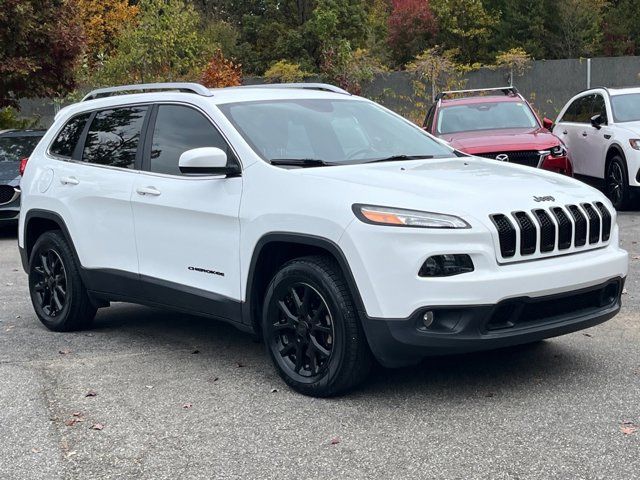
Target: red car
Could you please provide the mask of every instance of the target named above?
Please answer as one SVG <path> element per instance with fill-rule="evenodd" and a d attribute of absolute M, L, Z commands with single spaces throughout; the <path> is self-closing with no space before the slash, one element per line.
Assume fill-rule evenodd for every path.
<path fill-rule="evenodd" d="M 515 87 L 451 91 L 439 93 L 425 118 L 424 129 L 430 133 L 446 141 L 459 151 L 473 155 L 540 168 L 572 176 L 573 169 L 565 147 L 561 141 L 550 132 L 553 122 L 545 118 L 542 123 L 526 100 L 520 95 Z M 477 95 L 482 92 L 488 95 Z M 454 94 L 457 98 L 451 98 Z"/>

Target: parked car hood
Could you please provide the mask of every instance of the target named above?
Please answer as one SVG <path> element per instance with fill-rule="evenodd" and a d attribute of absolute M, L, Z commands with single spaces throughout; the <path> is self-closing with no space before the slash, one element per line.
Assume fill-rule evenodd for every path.
<path fill-rule="evenodd" d="M 461 157 L 457 158 L 389 162 L 349 166 L 325 167 L 303 169 L 301 174 L 348 182 L 343 197 L 350 197 L 358 203 L 372 203 L 380 205 L 448 212 L 482 212 L 487 214 L 505 211 L 523 210 L 597 200 L 609 203 L 601 193 L 583 183 L 568 177 L 537 169 L 475 157 Z M 549 199 L 540 200 L 540 197 L 553 197 L 553 201 Z"/>
<path fill-rule="evenodd" d="M 13 186 L 14 180 L 17 185 L 17 181 L 19 178 L 19 172 L 18 174 L 19 166 L 19 162 L 9 161 L 0 161 L 0 183 L 7 184 L 11 183 Z"/>
<path fill-rule="evenodd" d="M 640 121 L 636 121 L 634 122 L 627 122 L 617 123 L 616 126 L 627 130 L 632 133 L 639 135 L 640 135 Z"/>
<path fill-rule="evenodd" d="M 441 135 L 441 138 L 447 141 L 455 148 L 466 153 L 473 154 L 530 150 L 543 150 L 556 146 L 560 144 L 560 140 L 544 128 L 537 128 L 535 129 L 507 129 L 464 132 Z"/>

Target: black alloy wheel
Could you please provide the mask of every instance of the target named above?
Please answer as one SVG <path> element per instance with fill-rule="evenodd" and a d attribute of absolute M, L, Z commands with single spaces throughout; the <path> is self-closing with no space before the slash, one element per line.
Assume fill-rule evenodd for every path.
<path fill-rule="evenodd" d="M 48 316 L 53 318 L 62 312 L 66 304 L 68 284 L 65 268 L 59 254 L 52 248 L 45 251 L 41 251 L 35 259 L 36 264 L 33 268 L 33 272 L 34 282 L 33 289 L 43 312 Z"/>
<path fill-rule="evenodd" d="M 618 210 L 622 210 L 628 207 L 630 202 L 630 190 L 628 184 L 627 172 L 625 166 L 621 157 L 617 156 L 609 162 L 606 174 L 606 194 L 614 206 Z"/>

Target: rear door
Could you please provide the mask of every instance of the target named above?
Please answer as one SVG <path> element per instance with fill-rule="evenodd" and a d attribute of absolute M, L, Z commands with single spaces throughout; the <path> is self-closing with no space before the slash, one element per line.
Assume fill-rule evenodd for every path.
<path fill-rule="evenodd" d="M 608 123 L 610 117 L 606 103 L 605 97 L 600 93 L 595 93 L 590 114 L 590 118 L 596 115 L 600 115 L 605 119 L 605 123 L 599 129 L 590 124 L 586 125 L 582 134 L 585 142 L 584 163 L 584 170 L 586 175 L 597 178 L 604 179 L 605 175 L 605 164 L 606 150 L 608 143 L 608 138 L 611 138 L 612 133 Z"/>
<path fill-rule="evenodd" d="M 191 148 L 216 147 L 226 150 L 229 162 L 238 162 L 236 156 L 209 116 L 194 106 L 185 104 L 160 104 L 155 107 L 147 133 L 143 171 L 135 182 L 132 198 L 141 279 L 149 288 L 147 296 L 156 301 L 195 310 L 209 307 L 198 302 L 204 298 L 210 300 L 215 311 L 206 312 L 227 318 L 235 317 L 234 302 L 240 301 L 239 211 L 242 188 L 242 177 L 228 178 L 221 176 L 189 176 L 181 174 L 178 165 L 180 155 Z"/>
<path fill-rule="evenodd" d="M 65 125 L 50 147 L 49 154 L 61 161 L 51 163 L 54 167 L 54 179 L 48 193 L 53 201 L 63 204 L 57 210 L 63 215 L 83 267 L 89 269 L 98 269 L 130 274 L 137 277 L 138 266 L 130 198 L 134 179 L 138 176 L 137 168 L 142 158 L 140 140 L 150 107 L 143 105 L 112 108 L 77 116 Z"/>

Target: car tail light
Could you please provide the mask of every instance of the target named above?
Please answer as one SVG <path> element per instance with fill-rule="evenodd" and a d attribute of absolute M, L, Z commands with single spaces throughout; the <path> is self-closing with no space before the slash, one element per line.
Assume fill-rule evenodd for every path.
<path fill-rule="evenodd" d="M 560 156 L 556 157 L 551 155 L 547 155 L 543 160 L 541 168 L 551 171 L 573 177 L 573 168 L 572 164 L 570 160 L 567 156 Z"/>
<path fill-rule="evenodd" d="M 24 158 L 20 160 L 19 171 L 19 175 L 23 177 L 29 158 Z"/>

